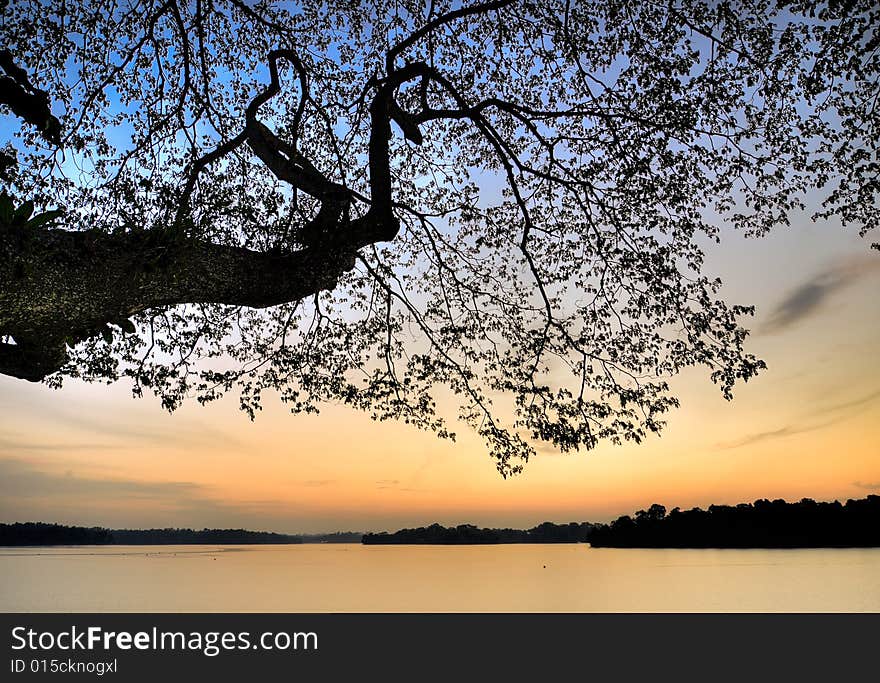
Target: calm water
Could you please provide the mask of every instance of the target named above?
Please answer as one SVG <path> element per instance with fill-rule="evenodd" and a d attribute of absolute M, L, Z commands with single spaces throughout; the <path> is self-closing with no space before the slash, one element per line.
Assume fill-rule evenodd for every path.
<path fill-rule="evenodd" d="M 283 611 L 459 611 L 492 612 L 515 611 L 880 611 L 880 549 L 716 550 L 592 549 L 584 545 L 418 546 L 367 546 L 341 545 L 251 546 L 135 546 L 0 549 L 0 611 Z"/>

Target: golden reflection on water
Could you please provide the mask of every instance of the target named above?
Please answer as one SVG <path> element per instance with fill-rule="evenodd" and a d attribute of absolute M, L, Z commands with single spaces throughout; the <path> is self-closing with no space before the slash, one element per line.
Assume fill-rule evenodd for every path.
<path fill-rule="evenodd" d="M 0 611 L 102 612 L 106 611 L 167 612 L 553 612 L 716 611 L 799 612 L 880 611 L 880 549 L 717 550 L 643 549 L 595 549 L 580 545 L 433 546 L 364 546 L 356 544 L 275 546 L 138 546 L 15 548 L 0 549 Z"/>

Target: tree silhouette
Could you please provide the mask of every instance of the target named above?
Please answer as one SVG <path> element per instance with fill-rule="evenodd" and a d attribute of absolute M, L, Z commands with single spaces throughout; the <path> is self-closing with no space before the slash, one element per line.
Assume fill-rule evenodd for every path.
<path fill-rule="evenodd" d="M 625 515 L 608 525 L 597 525 L 590 529 L 589 542 L 595 547 L 670 547 L 691 548 L 726 547 L 741 548 L 830 547 L 875 547 L 880 545 L 880 496 L 870 495 L 863 499 L 827 502 L 818 502 L 806 498 L 794 504 L 780 499 L 772 501 L 763 499 L 734 506 L 712 505 L 705 511 L 698 507 L 684 512 L 675 507 L 667 517 L 663 505 L 653 504 L 650 509 L 660 514 L 636 513 L 635 520 Z"/>
<path fill-rule="evenodd" d="M 454 437 L 435 404 L 438 396 L 455 396 L 462 418 L 483 436 L 503 475 L 518 471 L 541 439 L 564 451 L 645 436 L 662 428 L 664 414 L 677 404 L 665 381 L 686 366 L 705 366 L 726 397 L 764 365 L 744 348 L 743 318 L 754 310 L 722 300 L 719 281 L 703 271 L 703 245 L 730 225 L 757 236 L 808 204 L 866 232 L 878 222 L 877 10 L 872 2 L 561 0 L 298 2 L 192 0 L 20 2 L 3 6 L 3 87 L 23 87 L 41 113 L 42 123 L 22 114 L 22 100 L 0 99 L 22 122 L 8 127 L 6 194 L 0 206 L 0 372 L 31 381 L 131 379 L 136 395 L 152 390 L 169 410 L 192 394 L 204 403 L 232 391 L 252 416 L 269 389 L 299 413 L 331 400 Z"/>

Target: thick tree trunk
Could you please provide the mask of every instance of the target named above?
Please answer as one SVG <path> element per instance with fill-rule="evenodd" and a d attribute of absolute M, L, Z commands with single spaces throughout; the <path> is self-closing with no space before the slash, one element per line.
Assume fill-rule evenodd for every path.
<path fill-rule="evenodd" d="M 369 229 L 342 245 L 309 248 L 289 254 L 265 253 L 189 239 L 176 240 L 151 233 L 129 233 L 113 234 L 51 230 L 37 231 L 24 235 L 3 231 L 1 252 L 5 252 L 0 272 L 0 335 L 12 337 L 15 343 L 0 343 L 0 373 L 37 382 L 58 369 L 67 361 L 66 347 L 98 333 L 107 323 L 121 321 L 148 309 L 190 303 L 214 303 L 261 308 L 302 299 L 317 292 L 335 287 L 339 277 L 354 266 L 355 250 L 363 245 Z M 378 226 L 363 218 L 349 225 L 365 228 Z"/>
<path fill-rule="evenodd" d="M 187 212 L 198 170 L 245 141 L 276 177 L 317 198 L 322 206 L 314 218 L 302 228 L 303 250 L 289 253 L 262 253 L 235 246 L 224 246 L 156 231 L 108 233 L 90 231 L 40 230 L 0 223 L 0 337 L 11 337 L 14 343 L 0 339 L 0 373 L 36 382 L 61 368 L 67 360 L 67 348 L 104 330 L 108 323 L 120 323 L 145 310 L 191 303 L 208 303 L 261 308 L 299 300 L 323 290 L 333 289 L 342 274 L 354 267 L 356 251 L 368 245 L 394 239 L 400 226 L 392 210 L 389 158 L 390 117 L 392 112 L 412 140 L 422 139 L 416 125 L 409 123 L 393 99 L 395 88 L 422 72 L 412 66 L 396 72 L 379 88 L 370 107 L 371 123 L 369 147 L 370 207 L 365 215 L 350 221 L 348 216 L 354 193 L 324 176 L 296 147 L 281 140 L 257 120 L 257 109 L 280 90 L 276 62 L 284 57 L 303 70 L 295 53 L 284 50 L 269 53 L 271 85 L 248 106 L 244 132 L 194 163 L 181 197 L 181 217 Z M 0 86 L 30 87 L 25 74 L 0 50 L 0 66 L 21 81 L 18 86 L 7 77 Z M 48 107 L 45 93 L 34 90 L 34 96 Z M 40 129 L 54 131 L 56 122 L 52 116 L 51 126 Z M 4 102 L 4 90 L 0 87 L 0 103 Z"/>

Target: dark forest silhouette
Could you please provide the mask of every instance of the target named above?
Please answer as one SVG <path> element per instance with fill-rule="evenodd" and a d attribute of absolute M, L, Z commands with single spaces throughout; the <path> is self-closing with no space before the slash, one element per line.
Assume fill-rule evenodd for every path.
<path fill-rule="evenodd" d="M 363 539 L 364 544 L 471 544 L 588 542 L 594 547 L 746 548 L 847 547 L 880 547 L 880 496 L 870 495 L 864 499 L 828 502 L 818 502 L 806 498 L 792 504 L 780 499 L 772 501 L 763 499 L 734 506 L 712 505 L 706 510 L 696 508 L 685 511 L 675 508 L 669 514 L 663 505 L 653 504 L 646 510 L 639 510 L 634 517 L 622 516 L 610 524 L 574 523 L 558 525 L 547 522 L 528 530 L 502 529 L 481 529 L 469 524 L 446 528 L 438 524 L 391 533 L 367 534 Z"/>
<path fill-rule="evenodd" d="M 215 544 L 281 544 L 358 542 L 361 537 L 361 532 L 338 532 L 327 534 L 293 535 L 237 529 L 210 529 L 196 530 L 184 528 L 175 528 L 140 530 L 115 530 L 99 527 L 84 527 L 32 522 L 0 525 L 0 546 L 90 545 L 160 545 Z"/>
<path fill-rule="evenodd" d="M 587 522 L 560 524 L 545 522 L 529 529 L 481 528 L 468 523 L 448 528 L 436 523 L 429 526 L 376 533 L 344 532 L 292 535 L 236 529 L 181 529 L 117 530 L 32 522 L 0 525 L 0 546 L 97 545 L 357 543 L 369 545 L 420 544 L 447 545 L 536 543 L 589 543 L 594 547 L 695 548 L 880 547 L 880 495 L 869 495 L 863 499 L 819 503 L 807 497 L 796 503 L 763 499 L 733 506 L 715 505 L 683 511 L 676 507 L 668 514 L 665 506 L 656 503 L 630 517 L 623 516 L 607 525 Z"/>
<path fill-rule="evenodd" d="M 410 529 L 402 529 L 394 533 L 365 534 L 363 538 L 363 544 L 427 544 L 450 545 L 485 544 L 540 543 L 574 543 L 587 541 L 593 524 L 587 523 L 554 524 L 549 521 L 527 530 L 480 528 L 473 525 L 465 524 L 454 527 L 444 527 L 436 523 L 429 526 Z"/>
<path fill-rule="evenodd" d="M 880 495 L 870 495 L 864 499 L 828 502 L 818 502 L 807 498 L 795 503 L 787 503 L 783 500 L 757 500 L 753 504 L 742 503 L 735 506 L 712 505 L 706 510 L 696 508 L 686 511 L 675 508 L 667 515 L 665 506 L 655 504 L 637 512 L 634 518 L 624 516 L 607 525 L 599 525 L 593 529 L 590 539 L 592 547 L 737 548 L 851 547 L 880 546 Z"/>

